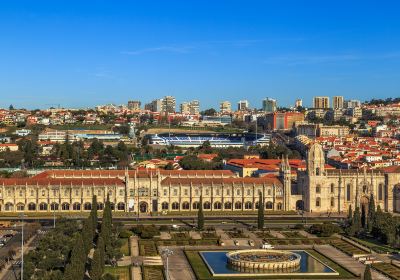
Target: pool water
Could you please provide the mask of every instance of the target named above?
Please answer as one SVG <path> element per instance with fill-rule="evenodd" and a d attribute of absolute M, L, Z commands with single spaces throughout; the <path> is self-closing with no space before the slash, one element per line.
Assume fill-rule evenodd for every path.
<path fill-rule="evenodd" d="M 199 252 L 203 260 L 208 267 L 211 273 L 215 276 L 222 276 L 227 275 L 234 276 L 255 275 L 253 276 L 262 275 L 331 275 L 338 275 L 340 274 L 314 257 L 307 252 L 303 250 L 292 250 L 301 256 L 300 267 L 296 269 L 292 270 L 281 270 L 283 271 L 275 270 L 264 270 L 248 269 L 244 270 L 239 268 L 233 267 L 228 264 L 226 255 L 227 251 L 203 251 Z"/>

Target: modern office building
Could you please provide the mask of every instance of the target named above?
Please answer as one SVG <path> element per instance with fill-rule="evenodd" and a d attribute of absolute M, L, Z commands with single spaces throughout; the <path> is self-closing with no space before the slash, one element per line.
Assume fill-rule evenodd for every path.
<path fill-rule="evenodd" d="M 326 109 L 330 108 L 329 99 L 329 97 L 325 96 L 315 96 L 313 100 L 313 108 L 320 109 Z"/>
<path fill-rule="evenodd" d="M 269 98 L 265 98 L 262 102 L 262 108 L 264 112 L 271 113 L 275 112 L 277 109 L 277 101 L 275 99 Z"/>

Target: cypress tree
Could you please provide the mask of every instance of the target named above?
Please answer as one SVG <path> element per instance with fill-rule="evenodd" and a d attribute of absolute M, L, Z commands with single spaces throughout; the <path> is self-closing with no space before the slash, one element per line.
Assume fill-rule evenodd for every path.
<path fill-rule="evenodd" d="M 358 207 L 357 206 L 354 212 L 352 224 L 352 229 L 351 231 L 353 236 L 356 235 L 358 235 L 361 229 L 361 217 L 360 208 Z"/>
<path fill-rule="evenodd" d="M 107 196 L 107 201 L 106 201 L 103 213 L 103 217 L 101 227 L 101 232 L 100 234 L 104 242 L 105 248 L 105 252 L 109 254 L 112 250 L 112 244 L 111 240 L 112 230 L 112 214 L 111 207 L 109 199 L 109 196 Z"/>
<path fill-rule="evenodd" d="M 90 275 L 92 280 L 100 280 L 103 273 L 103 269 L 104 267 L 102 263 L 101 256 L 101 249 L 97 248 L 94 252 L 92 262 L 91 261 L 91 266 Z"/>
<path fill-rule="evenodd" d="M 349 223 L 352 223 L 353 217 L 352 205 L 350 204 L 348 212 L 348 219 Z"/>
<path fill-rule="evenodd" d="M 370 265 L 366 265 L 366 267 L 364 273 L 363 279 L 366 280 L 372 280 L 371 270 L 370 269 Z"/>
<path fill-rule="evenodd" d="M 198 212 L 198 226 L 197 226 L 199 230 L 202 230 L 204 227 L 204 218 L 203 207 L 202 196 L 200 196 L 200 200 Z"/>
<path fill-rule="evenodd" d="M 97 245 L 96 249 L 99 250 L 100 254 L 100 263 L 104 268 L 105 262 L 105 247 L 103 238 L 101 236 L 98 238 Z"/>
<path fill-rule="evenodd" d="M 71 255 L 70 261 L 67 265 L 65 270 L 64 277 L 63 279 L 68 280 L 74 280 L 83 279 L 84 277 L 85 271 L 85 267 L 87 256 L 87 254 L 85 253 L 82 235 L 79 233 L 76 238 L 76 242 L 72 250 Z"/>
<path fill-rule="evenodd" d="M 367 221 L 366 212 L 365 205 L 363 205 L 361 209 L 361 224 L 362 228 L 367 228 Z"/>
<path fill-rule="evenodd" d="M 376 211 L 374 197 L 374 196 L 371 192 L 368 208 L 368 218 L 367 223 L 368 227 L 368 231 L 371 232 L 375 217 Z"/>
<path fill-rule="evenodd" d="M 259 194 L 259 198 L 258 215 L 258 229 L 261 230 L 264 228 L 264 201 L 261 191 Z"/>
<path fill-rule="evenodd" d="M 84 221 L 84 224 L 82 230 L 82 235 L 84 247 L 86 253 L 87 255 L 92 247 L 94 235 L 93 226 L 91 216 Z"/>
<path fill-rule="evenodd" d="M 98 218 L 97 209 L 98 205 L 97 202 L 97 198 L 95 194 L 92 198 L 92 206 L 90 216 L 92 221 L 94 233 L 94 235 L 97 228 L 98 224 Z"/>

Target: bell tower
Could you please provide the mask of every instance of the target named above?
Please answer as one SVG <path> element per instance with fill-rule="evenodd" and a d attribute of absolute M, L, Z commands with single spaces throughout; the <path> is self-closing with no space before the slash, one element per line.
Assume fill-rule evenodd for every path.
<path fill-rule="evenodd" d="M 291 168 L 289 162 L 289 160 L 287 156 L 282 156 L 280 167 L 280 176 L 283 183 L 284 195 L 284 210 L 286 211 L 290 211 L 291 204 L 290 200 L 291 196 Z"/>
<path fill-rule="evenodd" d="M 310 148 L 308 152 L 307 159 L 307 172 L 309 176 L 321 176 L 325 175 L 325 155 L 322 146 L 318 143 L 313 143 Z"/>

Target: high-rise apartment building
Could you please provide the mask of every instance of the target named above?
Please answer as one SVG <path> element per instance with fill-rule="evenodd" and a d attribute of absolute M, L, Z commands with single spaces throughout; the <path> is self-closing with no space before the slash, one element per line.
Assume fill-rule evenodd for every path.
<path fill-rule="evenodd" d="M 165 113 L 174 113 L 176 110 L 176 101 L 175 97 L 171 96 L 165 96 L 162 100 L 162 106 L 161 111 Z"/>
<path fill-rule="evenodd" d="M 240 100 L 238 103 L 238 111 L 245 111 L 249 109 L 249 102 L 246 100 Z"/>
<path fill-rule="evenodd" d="M 358 100 L 347 100 L 345 101 L 344 102 L 344 108 L 354 108 L 361 107 L 361 102 Z"/>
<path fill-rule="evenodd" d="M 147 104 L 145 104 L 145 110 L 148 110 L 154 112 L 162 112 L 163 100 L 164 99 L 156 99 Z"/>
<path fill-rule="evenodd" d="M 231 103 L 228 101 L 224 101 L 220 103 L 220 112 L 223 113 L 230 113 L 231 111 Z"/>
<path fill-rule="evenodd" d="M 329 97 L 325 96 L 316 96 L 318 97 L 314 97 L 313 102 L 313 108 L 324 109 L 328 109 L 329 107 Z"/>
<path fill-rule="evenodd" d="M 333 96 L 333 109 L 343 109 L 344 107 L 344 97 L 342 96 Z"/>
<path fill-rule="evenodd" d="M 275 99 L 269 98 L 265 98 L 262 102 L 262 108 L 264 112 L 272 113 L 276 111 L 277 107 L 277 101 Z"/>
<path fill-rule="evenodd" d="M 295 104 L 295 108 L 302 107 L 303 106 L 302 99 L 296 99 Z"/>
<path fill-rule="evenodd" d="M 180 112 L 183 114 L 189 114 L 196 115 L 200 113 L 200 104 L 198 100 L 192 100 L 194 101 L 186 102 L 181 103 L 180 108 Z"/>
<path fill-rule="evenodd" d="M 128 109 L 137 111 L 140 110 L 141 104 L 141 102 L 137 100 L 130 100 L 132 101 L 128 101 Z"/>

